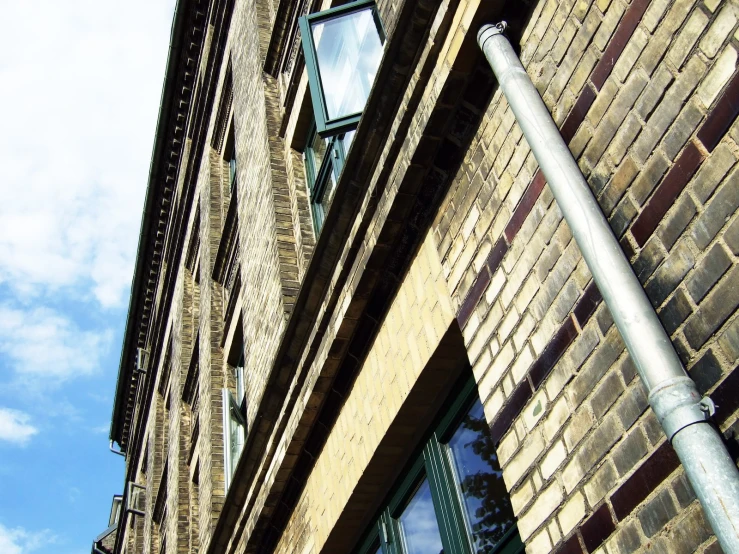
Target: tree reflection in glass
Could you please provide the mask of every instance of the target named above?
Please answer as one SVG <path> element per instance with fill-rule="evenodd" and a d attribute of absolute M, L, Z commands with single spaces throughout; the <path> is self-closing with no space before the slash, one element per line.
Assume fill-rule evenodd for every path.
<path fill-rule="evenodd" d="M 328 119 L 334 119 L 362 112 L 382 56 L 382 45 L 371 8 L 312 23 L 312 32 Z"/>
<path fill-rule="evenodd" d="M 467 525 L 472 538 L 473 545 L 477 553 L 492 552 L 507 531 L 515 523 L 509 497 L 502 476 L 493 442 L 490 437 L 488 425 L 480 401 L 476 401 L 448 442 L 448 449 L 456 475 L 456 479 L 466 513 Z"/>
<path fill-rule="evenodd" d="M 440 554 L 444 552 L 428 481 L 424 478 L 403 512 L 399 519 L 403 544 L 403 552 L 407 554 Z"/>

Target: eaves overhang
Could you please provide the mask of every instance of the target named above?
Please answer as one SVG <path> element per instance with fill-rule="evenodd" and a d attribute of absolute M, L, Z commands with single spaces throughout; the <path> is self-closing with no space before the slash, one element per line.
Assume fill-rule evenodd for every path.
<path fill-rule="evenodd" d="M 180 158 L 183 143 L 184 123 L 180 109 L 188 105 L 191 92 L 187 82 L 188 76 L 184 70 L 182 57 L 183 39 L 187 32 L 188 12 L 192 0 L 178 0 L 174 12 L 167 63 L 160 104 L 138 244 L 135 269 L 131 289 L 128 312 L 119 365 L 109 438 L 119 444 L 124 452 L 135 398 L 136 380 L 134 373 L 137 347 L 144 345 L 147 326 L 152 316 L 154 293 L 161 266 L 164 232 L 175 183 L 177 166 L 171 160 Z M 183 94 L 187 94 L 188 98 L 182 99 Z"/>

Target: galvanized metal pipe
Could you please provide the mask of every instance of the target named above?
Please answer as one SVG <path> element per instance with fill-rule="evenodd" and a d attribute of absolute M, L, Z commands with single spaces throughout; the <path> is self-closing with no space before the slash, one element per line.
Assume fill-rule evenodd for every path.
<path fill-rule="evenodd" d="M 739 472 L 728 454 L 719 431 L 708 421 L 714 407 L 709 398 L 701 399 L 693 381 L 687 375 L 670 340 L 572 155 L 545 105 L 505 35 L 503 24 L 483 26 L 478 35 L 478 41 L 566 220 L 630 354 L 639 374 L 649 393 L 649 401 L 681 461 L 711 525 L 725 553 L 739 554 Z"/>

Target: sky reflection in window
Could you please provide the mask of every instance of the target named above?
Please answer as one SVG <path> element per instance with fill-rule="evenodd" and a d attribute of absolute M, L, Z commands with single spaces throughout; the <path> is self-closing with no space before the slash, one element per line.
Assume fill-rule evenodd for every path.
<path fill-rule="evenodd" d="M 493 443 L 491 439 L 481 403 L 478 399 L 464 418 L 448 443 L 448 447 L 466 514 L 468 529 L 471 535 L 475 552 L 480 553 L 492 552 L 505 533 L 515 523 L 507 490 L 505 486 Z"/>
<path fill-rule="evenodd" d="M 404 550 L 408 554 L 439 554 L 444 553 L 428 480 L 424 479 L 405 509 L 399 519 Z"/>
<path fill-rule="evenodd" d="M 369 95 L 382 55 L 382 45 L 371 8 L 311 24 L 321 82 L 325 100 L 328 119 L 335 119 L 361 112 Z"/>

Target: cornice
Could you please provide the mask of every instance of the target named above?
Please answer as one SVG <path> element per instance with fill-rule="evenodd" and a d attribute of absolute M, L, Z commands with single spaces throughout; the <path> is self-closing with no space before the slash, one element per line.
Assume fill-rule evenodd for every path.
<path fill-rule="evenodd" d="M 197 63 L 205 32 L 205 2 L 201 0 L 178 0 L 173 20 L 167 66 L 163 87 L 140 234 L 120 362 L 110 433 L 110 438 L 118 443 L 123 450 L 127 449 L 139 378 L 134 372 L 137 347 L 145 348 L 148 334 L 154 317 L 155 294 L 158 288 L 165 251 L 165 238 L 170 222 L 179 165 L 185 142 L 185 132 Z"/>

